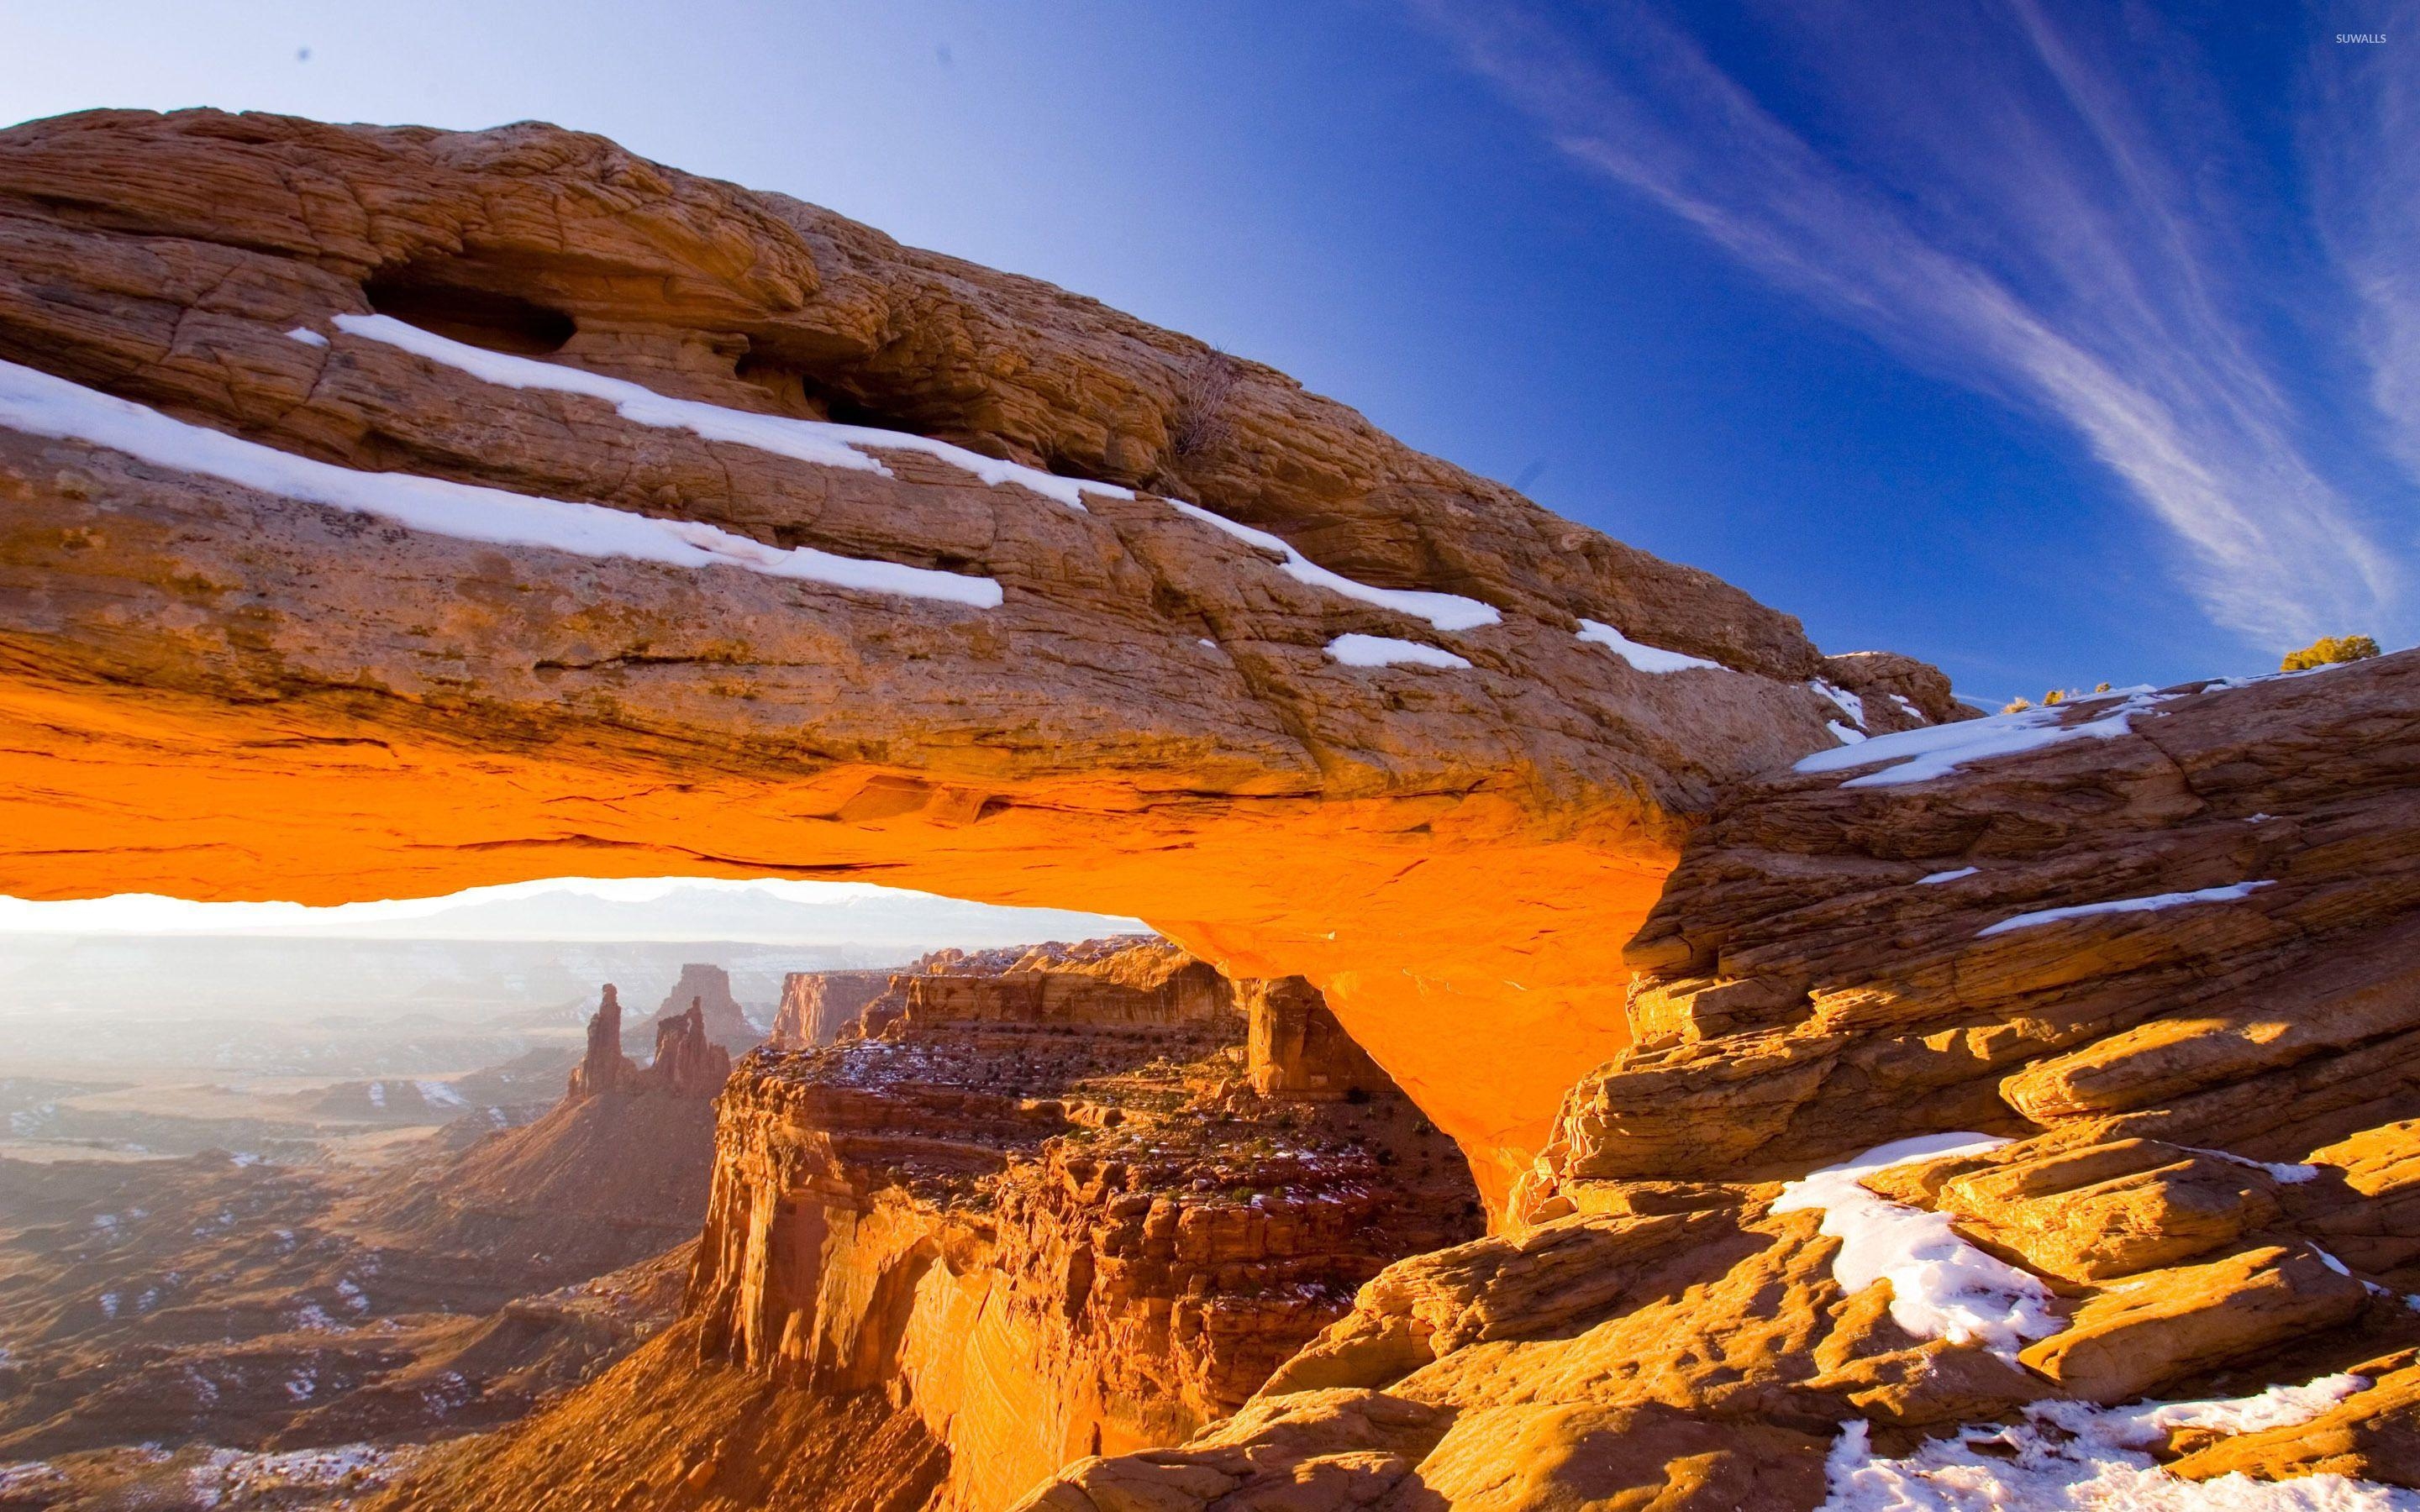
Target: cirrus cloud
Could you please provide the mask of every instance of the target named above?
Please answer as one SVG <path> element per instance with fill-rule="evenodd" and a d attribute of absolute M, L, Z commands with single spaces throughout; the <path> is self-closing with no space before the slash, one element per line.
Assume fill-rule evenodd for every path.
<path fill-rule="evenodd" d="M 2273 646 L 2351 626 L 2401 627 L 2402 532 L 2334 482 L 2315 455 L 2293 373 L 2264 343 L 2265 257 L 2290 256 L 2296 239 L 2267 224 L 2303 188 L 2264 183 L 2258 153 L 2237 153 L 2224 101 L 2183 43 L 2132 8 L 2121 29 L 2064 26 L 2034 0 L 1934 8 L 1866 4 L 1758 9 L 1759 36 L 1788 67 L 1719 63 L 1714 50 L 1665 10 L 1633 0 L 1586 9 L 1410 0 L 1415 14 L 1575 163 L 1674 215 L 1743 266 L 1873 337 L 1914 365 L 2054 420 L 2075 435 L 2174 545 L 2177 575 L 2213 622 Z M 2412 196 L 2363 195 L 2342 257 L 2367 302 L 2372 390 L 2420 478 L 2420 278 L 2408 249 L 2420 243 Z M 2357 133 L 2412 129 L 2419 113 L 2408 73 L 2363 97 L 2375 120 Z"/>

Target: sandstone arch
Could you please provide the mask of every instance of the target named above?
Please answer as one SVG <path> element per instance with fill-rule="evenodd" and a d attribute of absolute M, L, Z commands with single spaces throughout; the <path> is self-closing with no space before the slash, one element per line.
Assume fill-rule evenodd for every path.
<path fill-rule="evenodd" d="M 556 874 L 847 876 L 981 899 L 1135 913 L 1241 976 L 1306 976 L 1499 1193 L 1540 1145 L 1566 1087 L 1622 1042 L 1623 945 L 1721 786 L 1827 744 L 1850 707 L 1813 680 L 1863 687 L 1873 730 L 1956 717 L 1940 675 L 1900 657 L 1823 658 L 1794 622 L 1707 576 L 1632 550 L 1401 443 L 1266 367 L 1233 363 L 1216 426 L 1193 415 L 1203 347 L 1050 287 L 907 248 L 810 205 L 674 173 L 596 139 L 533 124 L 462 134 L 200 113 L 93 113 L 0 131 L 0 891 L 44 899 L 132 891 L 329 903 Z M 461 530 L 409 529 L 318 484 L 197 465 L 176 422 L 363 477 L 447 481 Z M 732 415 L 882 424 L 895 436 L 697 426 L 477 362 L 477 353 L 620 378 Z M 581 530 L 671 520 L 656 560 L 496 536 L 530 498 L 561 501 Z M 943 596 L 782 576 L 803 550 L 834 554 Z M 1446 665 L 1356 665 L 1348 648 L 1408 644 Z M 378 325 L 372 295 L 419 326 Z"/>

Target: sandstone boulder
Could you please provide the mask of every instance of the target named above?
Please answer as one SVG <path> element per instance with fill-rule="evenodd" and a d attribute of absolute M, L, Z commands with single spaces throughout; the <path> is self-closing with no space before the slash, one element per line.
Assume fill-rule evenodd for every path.
<path fill-rule="evenodd" d="M 2298 1227 L 2352 1267 L 2380 1277 L 2393 1289 L 2420 1293 L 2420 1119 L 2407 1119 L 2363 1131 L 2310 1152 L 2311 1179 L 2289 1185 L 2284 1193 Z"/>
<path fill-rule="evenodd" d="M 2114 1403 L 2352 1320 L 2367 1299 L 2360 1282 L 2335 1269 L 2307 1246 L 2266 1245 L 2200 1265 L 2145 1273 L 2083 1304 L 2065 1332 L 2026 1348 L 2020 1360 L 2081 1399 Z"/>
<path fill-rule="evenodd" d="M 1543 1412 L 1482 1408 L 1463 1412 L 1418 1470 L 1420 1488 L 1451 1508 L 1577 1512 L 1583 1508 L 1652 1508 L 1658 1512 L 1810 1512 L 1825 1501 L 1827 1437 L 1754 1423 L 1714 1423 L 1656 1403 L 1631 1408 L 1562 1407 Z"/>
<path fill-rule="evenodd" d="M 1998 1165 L 1947 1180 L 1939 1191 L 1937 1206 L 1960 1218 L 1972 1234 L 2018 1256 L 2032 1269 L 2071 1281 L 2088 1282 L 2164 1267 L 2229 1244 L 2278 1217 L 2277 1183 L 2258 1166 L 2145 1140 L 2124 1140 Z"/>

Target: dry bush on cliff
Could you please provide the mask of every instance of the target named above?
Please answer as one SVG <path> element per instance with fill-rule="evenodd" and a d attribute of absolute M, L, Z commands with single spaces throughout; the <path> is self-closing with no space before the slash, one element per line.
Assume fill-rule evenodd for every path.
<path fill-rule="evenodd" d="M 1176 407 L 1171 429 L 1171 447 L 1178 457 L 1188 457 L 1213 451 L 1232 439 L 1234 424 L 1228 409 L 1240 377 L 1240 364 L 1223 349 L 1204 348 L 1187 365 L 1179 379 Z"/>
<path fill-rule="evenodd" d="M 2375 640 L 2369 636 L 2357 635 L 2342 637 L 2322 637 L 2307 647 L 2288 653 L 2280 662 L 2281 671 L 2289 671 L 2308 670 L 2326 665 L 2347 663 L 2377 656 L 2381 651 Z"/>

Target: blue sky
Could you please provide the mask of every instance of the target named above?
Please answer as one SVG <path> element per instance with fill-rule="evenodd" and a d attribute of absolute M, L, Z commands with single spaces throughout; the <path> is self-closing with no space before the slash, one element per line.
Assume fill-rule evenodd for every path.
<path fill-rule="evenodd" d="M 1634 544 L 1714 571 L 1801 617 L 1826 650 L 1897 648 L 1939 661 L 1977 698 L 2268 669 L 2283 647 L 2350 630 L 2398 647 L 2420 638 L 2420 5 L 1990 3 L 1457 5 L 1439 0 L 1189 3 L 543 4 L 11 3 L 0 8 L 0 119 L 100 105 L 209 105 L 465 128 L 535 116 L 608 134 L 659 161 L 827 204 L 911 242 L 1047 278 L 1286 369 L 1404 437 Z"/>

